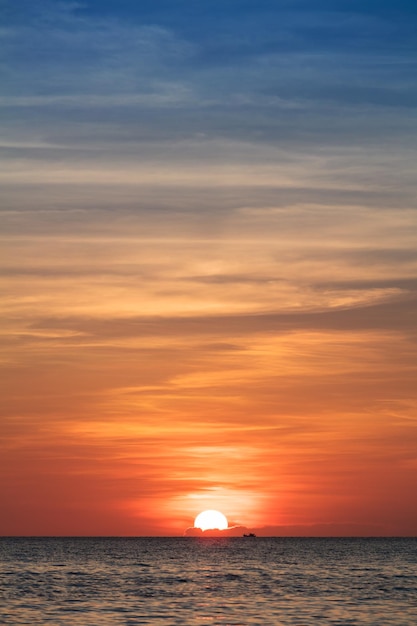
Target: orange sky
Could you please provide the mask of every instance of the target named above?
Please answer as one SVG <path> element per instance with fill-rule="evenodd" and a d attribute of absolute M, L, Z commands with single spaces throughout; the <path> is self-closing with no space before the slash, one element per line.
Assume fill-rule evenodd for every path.
<path fill-rule="evenodd" d="M 182 534 L 200 510 L 217 507 L 234 523 L 267 534 L 413 534 L 416 530 L 416 489 L 415 302 L 405 285 L 410 271 L 402 261 L 403 287 L 386 275 L 391 271 L 383 255 L 370 264 L 361 263 L 360 240 L 366 238 L 366 224 L 333 223 L 327 210 L 314 207 L 315 215 L 325 214 L 329 238 L 316 245 L 322 226 L 313 224 L 303 230 L 280 210 L 259 211 L 256 233 L 251 226 L 252 212 L 238 211 L 217 236 L 193 230 L 186 218 L 170 236 L 164 224 L 130 222 L 113 235 L 81 233 L 74 224 L 68 229 L 52 224 L 53 233 L 35 233 L 31 216 L 26 216 L 27 232 L 22 224 L 4 240 L 3 309 L 7 322 L 3 327 L 2 387 L 3 409 L 2 500 L 1 533 L 6 534 Z M 383 247 L 410 237 L 397 214 L 388 214 L 378 244 Z M 301 219 L 310 214 L 308 207 L 295 209 Z M 101 222 L 102 230 L 111 230 L 112 223 Z"/>
<path fill-rule="evenodd" d="M 183 535 L 199 512 L 210 507 L 224 512 L 231 524 L 264 535 L 417 535 L 417 244 L 415 116 L 411 106 L 415 33 L 404 16 L 361 14 L 366 9 L 317 7 L 316 19 L 299 2 L 293 12 L 289 3 L 233 3 L 207 3 L 205 17 L 160 3 L 75 3 L 42 1 L 8 10 L 2 35 L 7 43 L 8 70 L 0 103 L 1 266 L 0 333 L 0 535 Z"/>

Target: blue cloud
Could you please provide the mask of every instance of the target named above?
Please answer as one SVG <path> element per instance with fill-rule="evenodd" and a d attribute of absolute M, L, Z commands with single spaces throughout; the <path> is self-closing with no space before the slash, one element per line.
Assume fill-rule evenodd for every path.
<path fill-rule="evenodd" d="M 366 171 L 374 159 L 374 172 L 367 175 L 373 186 L 382 172 L 399 176 L 415 140 L 414 108 L 417 102 L 417 89 L 414 77 L 416 11 L 413 4 L 346 0 L 335 3 L 322 0 L 316 3 L 296 1 L 215 0 L 207 2 L 155 0 L 138 2 L 113 0 L 62 2 L 21 0 L 2 4 L 1 50 L 4 73 L 0 98 L 6 163 L 22 159 L 71 163 L 81 159 L 101 165 L 113 161 L 206 163 L 220 161 L 225 163 L 267 165 L 298 161 L 301 155 L 329 150 L 329 160 L 332 164 L 334 150 L 344 150 L 345 173 L 349 176 L 352 160 L 348 150 L 371 151 L 361 161 Z M 389 165 L 380 167 L 380 154 L 387 154 L 387 145 L 393 156 Z M 402 174 L 401 193 L 409 194 L 410 180 Z M 344 189 L 339 188 L 339 197 L 352 187 L 350 179 Z M 299 194 L 311 184 L 299 182 Z"/>

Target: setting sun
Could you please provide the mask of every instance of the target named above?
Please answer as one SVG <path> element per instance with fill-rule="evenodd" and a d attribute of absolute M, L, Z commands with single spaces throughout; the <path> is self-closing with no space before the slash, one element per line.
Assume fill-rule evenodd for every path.
<path fill-rule="evenodd" d="M 228 523 L 227 519 L 224 514 L 216 510 L 207 510 L 200 513 L 195 519 L 194 523 L 194 527 L 203 530 L 201 531 L 212 530 L 224 530 L 228 528 Z"/>

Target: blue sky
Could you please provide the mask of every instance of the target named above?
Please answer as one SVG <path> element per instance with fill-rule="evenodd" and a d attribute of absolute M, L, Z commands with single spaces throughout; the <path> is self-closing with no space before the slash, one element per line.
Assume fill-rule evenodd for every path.
<path fill-rule="evenodd" d="M 3 2 L 2 57 L 4 76 L 0 98 L 2 157 L 3 209 L 7 211 L 6 231 L 68 232 L 68 228 L 96 232 L 108 228 L 123 228 L 116 216 L 140 221 L 145 232 L 176 231 L 199 235 L 207 229 L 223 236 L 253 228 L 259 235 L 276 231 L 278 210 L 280 228 L 311 241 L 323 233 L 337 237 L 362 221 L 376 221 L 375 234 L 385 224 L 392 233 L 410 226 L 414 218 L 415 191 L 416 11 L 413 3 L 355 2 L 127 2 Z M 396 263 L 413 247 L 408 241 L 395 240 Z M 359 255 L 356 234 L 342 254 Z M 369 240 L 370 247 L 386 251 L 388 244 Z"/>
<path fill-rule="evenodd" d="M 373 278 L 377 281 L 410 280 L 413 276 L 414 242 L 410 238 L 415 222 L 415 173 L 416 153 L 415 8 L 411 3 L 339 2 L 165 2 L 3 2 L 3 58 L 1 160 L 6 233 L 16 236 L 117 233 L 121 236 L 138 232 L 146 237 L 218 237 L 229 240 L 255 236 L 263 246 L 264 237 L 294 241 L 297 259 L 308 259 L 322 240 L 320 268 L 311 281 L 338 282 L 342 278 L 326 274 L 329 260 L 349 266 L 357 286 L 363 258 L 378 259 L 381 265 Z M 271 258 L 255 278 L 261 281 L 274 271 Z M 359 297 L 364 298 L 372 281 L 368 276 Z M 243 274 L 238 262 L 226 275 Z"/>
<path fill-rule="evenodd" d="M 116 159 L 158 161 L 174 159 L 236 162 L 289 161 L 307 154 L 343 158 L 341 151 L 346 147 L 346 170 L 363 158 L 367 164 L 375 163 L 365 174 L 375 182 L 366 191 L 377 194 L 380 184 L 396 186 L 400 195 L 407 193 L 411 181 L 403 169 L 415 144 L 415 10 L 411 3 L 369 3 L 243 2 L 119 2 L 75 2 L 3 3 L 3 79 L 1 101 L 6 160 L 18 167 L 20 158 L 36 161 L 41 165 L 59 159 L 101 160 L 109 157 L 108 145 Z"/>

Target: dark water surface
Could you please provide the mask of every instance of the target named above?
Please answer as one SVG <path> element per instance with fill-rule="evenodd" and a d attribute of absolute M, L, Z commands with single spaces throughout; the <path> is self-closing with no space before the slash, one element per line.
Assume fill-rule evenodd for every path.
<path fill-rule="evenodd" d="M 221 624 L 226 625 L 272 625 L 276 626 L 345 625 L 406 626 L 417 625 L 417 539 L 406 539 L 206 538 L 0 538 L 0 624 L 108 626 L 148 624 L 181 625 Z"/>

